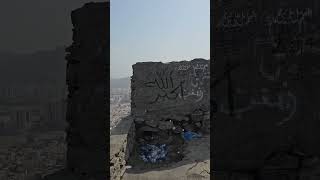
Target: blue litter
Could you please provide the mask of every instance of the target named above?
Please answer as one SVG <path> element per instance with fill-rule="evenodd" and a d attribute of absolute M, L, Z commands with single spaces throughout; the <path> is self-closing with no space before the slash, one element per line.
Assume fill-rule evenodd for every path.
<path fill-rule="evenodd" d="M 143 161 L 148 162 L 154 163 L 161 162 L 166 159 L 167 153 L 167 148 L 166 144 L 158 145 L 159 146 L 155 145 L 145 144 L 140 147 L 141 152 L 140 153 L 140 157 L 141 157 Z"/>
<path fill-rule="evenodd" d="M 188 141 L 192 140 L 192 139 L 201 137 L 201 135 L 190 131 L 185 131 L 187 132 L 183 132 L 182 135 L 185 140 Z"/>

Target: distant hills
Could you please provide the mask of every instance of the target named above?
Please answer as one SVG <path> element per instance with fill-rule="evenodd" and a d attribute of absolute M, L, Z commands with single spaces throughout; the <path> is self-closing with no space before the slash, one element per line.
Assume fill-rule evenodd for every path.
<path fill-rule="evenodd" d="M 130 79 L 130 77 L 127 77 L 123 78 L 116 78 L 118 79 L 112 78 L 110 80 L 110 88 L 130 88 L 131 77 Z"/>

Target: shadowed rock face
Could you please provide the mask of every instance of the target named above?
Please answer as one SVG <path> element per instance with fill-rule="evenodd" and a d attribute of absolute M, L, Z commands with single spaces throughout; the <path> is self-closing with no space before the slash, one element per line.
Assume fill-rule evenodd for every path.
<path fill-rule="evenodd" d="M 133 65 L 133 75 L 131 79 L 131 115 L 135 118 L 136 136 L 136 149 L 135 153 L 139 153 L 139 146 L 149 144 L 164 144 L 168 145 L 168 153 L 165 162 L 176 162 L 181 160 L 184 156 L 181 149 L 184 142 L 182 138 L 183 131 L 188 131 L 205 134 L 209 132 L 210 125 L 209 110 L 209 82 L 210 74 L 209 61 L 202 59 L 195 59 L 191 61 L 186 61 L 166 63 L 156 62 L 144 62 Z"/>
<path fill-rule="evenodd" d="M 67 62 L 67 82 L 69 90 L 68 99 L 67 120 L 69 124 L 67 131 L 68 152 L 67 153 L 67 167 L 73 174 L 81 179 L 107 179 L 109 162 L 107 150 L 107 136 L 109 136 L 107 129 L 107 124 L 109 121 L 107 105 L 109 100 L 107 93 L 107 81 L 109 78 L 109 35 L 109 2 L 104 3 L 90 3 L 86 4 L 81 8 L 74 11 L 71 13 L 73 28 L 73 44 L 65 50 L 69 52 L 66 57 Z"/>
<path fill-rule="evenodd" d="M 297 162 L 307 156 L 319 156 L 320 148 L 318 140 L 319 136 L 319 118 L 318 114 L 319 110 L 319 84 L 314 82 L 319 81 L 319 47 L 319 1 L 309 0 L 302 1 L 288 0 L 277 0 L 255 1 L 251 0 L 235 1 L 222 1 L 216 0 L 213 9 L 214 27 L 212 31 L 214 53 L 211 54 L 215 57 L 213 72 L 216 78 L 212 81 L 216 110 L 213 128 L 213 168 L 217 171 L 244 171 L 257 173 L 271 166 L 277 173 L 273 176 L 267 176 L 261 175 L 261 179 L 276 179 L 281 177 L 280 169 L 291 169 L 295 174 L 301 166 Z M 242 18 L 237 18 L 240 13 Z"/>
<path fill-rule="evenodd" d="M 87 3 L 81 8 L 74 10 L 71 15 L 73 27 L 73 42 L 71 46 L 66 49 L 67 71 L 68 98 L 67 113 L 67 120 L 69 124 L 67 131 L 67 168 L 51 175 L 46 176 L 44 180 L 93 180 L 110 179 L 109 173 L 108 142 L 108 135 L 109 111 L 108 107 L 109 101 L 108 88 L 107 80 L 111 77 L 109 76 L 110 50 L 110 43 L 109 13 L 110 3 L 108 1 L 101 3 Z"/>

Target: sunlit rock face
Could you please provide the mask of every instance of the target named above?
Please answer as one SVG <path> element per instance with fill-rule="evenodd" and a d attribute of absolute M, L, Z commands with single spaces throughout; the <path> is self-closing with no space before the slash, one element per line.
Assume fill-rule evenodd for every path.
<path fill-rule="evenodd" d="M 209 107 L 210 71 L 209 60 L 201 59 L 195 59 L 191 61 L 184 61 L 167 63 L 155 62 L 142 62 L 133 65 L 133 75 L 131 81 L 131 115 L 133 116 L 136 130 L 136 147 L 138 148 L 147 144 L 152 145 L 165 144 L 168 149 L 165 162 L 177 162 L 183 158 L 182 149 L 184 142 L 183 133 L 188 131 L 200 134 L 204 134 L 209 133 L 210 123 Z"/>

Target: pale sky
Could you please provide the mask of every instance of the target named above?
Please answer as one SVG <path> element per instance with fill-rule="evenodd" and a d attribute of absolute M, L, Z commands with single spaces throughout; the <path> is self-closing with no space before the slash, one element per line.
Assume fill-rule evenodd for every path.
<path fill-rule="evenodd" d="M 196 58 L 202 58 L 209 59 L 210 55 L 210 0 L 111 0 L 111 25 L 110 23 L 111 37 L 110 47 L 111 57 L 110 72 L 112 78 L 118 78 L 127 77 L 132 75 L 132 65 L 138 62 L 149 61 L 166 62 L 173 61 L 190 60 Z"/>

